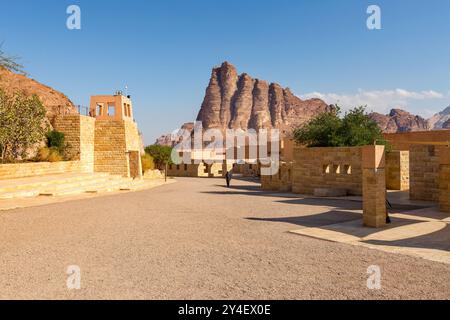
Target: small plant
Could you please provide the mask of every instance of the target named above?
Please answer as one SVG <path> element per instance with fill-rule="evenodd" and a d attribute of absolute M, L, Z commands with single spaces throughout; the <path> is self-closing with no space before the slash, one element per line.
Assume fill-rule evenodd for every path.
<path fill-rule="evenodd" d="M 57 149 L 53 148 L 50 148 L 49 154 L 47 160 L 49 162 L 59 162 L 63 160 L 63 158 Z"/>
<path fill-rule="evenodd" d="M 141 158 L 142 168 L 142 172 L 145 173 L 146 171 L 155 169 L 155 165 L 153 159 L 149 154 L 145 153 Z"/>
<path fill-rule="evenodd" d="M 47 144 L 49 148 L 53 148 L 57 150 L 60 154 L 64 154 L 66 147 L 65 141 L 65 137 L 64 133 L 55 130 L 51 130 L 53 131 L 49 131 L 46 135 L 47 139 Z"/>
<path fill-rule="evenodd" d="M 41 148 L 40 148 L 37 154 L 37 161 L 44 162 L 48 160 L 50 153 L 50 149 L 47 147 L 43 147 Z"/>

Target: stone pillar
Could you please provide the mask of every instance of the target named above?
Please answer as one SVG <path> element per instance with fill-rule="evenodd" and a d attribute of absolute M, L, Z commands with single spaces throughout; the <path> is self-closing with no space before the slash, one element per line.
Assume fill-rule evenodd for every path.
<path fill-rule="evenodd" d="M 363 221 L 365 226 L 378 228 L 384 226 L 386 223 L 387 212 L 386 205 L 386 188 L 385 165 L 385 146 L 364 146 L 362 152 L 363 185 Z"/>
<path fill-rule="evenodd" d="M 450 148 L 442 148 L 439 159 L 439 205 L 440 211 L 446 212 L 450 212 Z"/>

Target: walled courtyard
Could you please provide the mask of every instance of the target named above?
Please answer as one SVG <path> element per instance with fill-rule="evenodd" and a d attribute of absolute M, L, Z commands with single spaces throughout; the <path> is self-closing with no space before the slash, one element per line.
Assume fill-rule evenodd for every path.
<path fill-rule="evenodd" d="M 333 230 L 332 226 L 343 224 L 362 224 L 362 206 L 359 201 L 305 198 L 295 195 L 262 191 L 256 181 L 234 179 L 230 189 L 224 188 L 224 179 L 178 178 L 175 183 L 144 191 L 91 198 L 0 212 L 0 298 L 69 298 L 76 299 L 99 298 L 198 299 L 313 299 L 323 298 L 362 299 L 376 298 L 403 299 L 448 298 L 450 287 L 448 279 L 450 264 L 387 250 L 378 250 L 348 242 L 323 240 L 314 233 L 307 235 L 307 230 Z M 442 219 L 447 228 L 422 236 L 423 241 L 396 243 L 405 247 L 436 250 L 448 255 L 450 234 L 447 220 Z M 68 265 L 78 265 L 81 269 L 81 290 L 68 290 L 66 286 Z M 367 268 L 373 264 L 381 267 L 381 290 L 367 289 Z M 419 222 L 410 217 L 400 223 L 413 225 Z M 426 214 L 421 214 L 418 219 L 426 219 Z M 386 238 L 382 246 L 390 246 Z M 374 233 L 377 229 L 364 229 Z"/>

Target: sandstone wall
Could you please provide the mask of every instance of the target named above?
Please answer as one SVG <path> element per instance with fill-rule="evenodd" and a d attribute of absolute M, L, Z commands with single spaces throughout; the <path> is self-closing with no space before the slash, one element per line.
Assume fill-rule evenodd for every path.
<path fill-rule="evenodd" d="M 82 164 L 84 172 L 94 172 L 94 146 L 95 124 L 95 119 L 90 117 L 77 115 L 66 115 L 64 116 L 57 116 L 54 121 L 54 129 L 64 133 L 65 135 L 65 141 L 67 144 L 67 149 L 66 151 L 72 160 L 80 160 Z"/>
<path fill-rule="evenodd" d="M 440 148 L 435 146 L 419 145 L 412 145 L 410 148 L 410 199 L 414 200 L 435 201 L 437 202 L 439 198 L 439 160 Z"/>
<path fill-rule="evenodd" d="M 177 165 L 175 164 L 168 166 L 168 176 L 183 177 L 223 177 L 227 170 L 231 170 L 232 166 L 231 164 L 214 163 L 208 165 L 203 162 L 199 164 L 181 164 Z"/>
<path fill-rule="evenodd" d="M 292 192 L 292 177 L 293 177 L 292 173 L 293 163 L 281 163 L 279 169 L 277 173 L 273 175 L 261 175 L 261 186 L 263 190 L 275 191 L 286 192 Z"/>
<path fill-rule="evenodd" d="M 434 130 L 430 131 L 426 131 L 410 132 L 400 133 L 384 134 L 385 139 L 390 142 L 394 150 L 409 150 L 410 147 L 419 143 L 422 144 L 431 143 L 446 143 L 450 142 L 450 130 Z"/>
<path fill-rule="evenodd" d="M 80 161 L 64 161 L 60 162 L 52 162 L 54 163 L 46 162 L 20 163 L 12 164 L 0 164 L 0 180 L 12 179 L 36 176 L 56 174 L 69 173 L 79 173 L 83 172 L 83 167 Z"/>
<path fill-rule="evenodd" d="M 314 194 L 314 188 L 332 188 L 347 189 L 349 195 L 362 195 L 362 169 L 361 165 L 362 157 L 362 148 L 358 147 L 322 148 L 308 148 L 294 147 L 294 160 L 292 190 L 294 193 L 305 194 Z"/>
<path fill-rule="evenodd" d="M 95 172 L 103 172 L 125 176 L 129 176 L 129 159 L 126 152 L 127 150 L 127 145 L 125 137 L 125 126 L 123 121 L 101 120 L 96 120 L 95 129 L 94 158 L 94 168 Z"/>
<path fill-rule="evenodd" d="M 386 153 L 386 169 L 386 186 L 388 190 L 409 190 L 409 151 L 392 151 Z"/>

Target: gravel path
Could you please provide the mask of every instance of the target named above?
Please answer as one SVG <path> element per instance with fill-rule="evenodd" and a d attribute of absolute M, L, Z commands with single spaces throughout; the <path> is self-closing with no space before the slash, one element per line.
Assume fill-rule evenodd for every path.
<path fill-rule="evenodd" d="M 61 203 L 39 207 L 0 212 L 0 298 L 88 298 L 187 299 L 361 299 L 373 298 L 406 299 L 450 298 L 450 266 L 407 256 L 392 254 L 360 247 L 324 241 L 292 234 L 286 231 L 302 228 L 299 224 L 324 225 L 338 219 L 355 219 L 358 204 L 344 201 L 321 201 L 310 200 L 300 204 L 283 196 L 260 192 L 254 182 L 232 180 L 235 186 L 231 189 L 223 188 L 223 179 L 200 179 L 178 178 L 178 183 L 144 191 Z M 367 269 L 371 265 L 380 265 L 382 272 L 382 290 L 369 290 L 366 285 Z M 81 269 L 81 290 L 68 290 L 66 286 L 66 267 L 77 264 Z M 333 210 L 346 211 L 341 214 L 333 214 Z M 319 214 L 311 219 L 310 214 Z"/>

